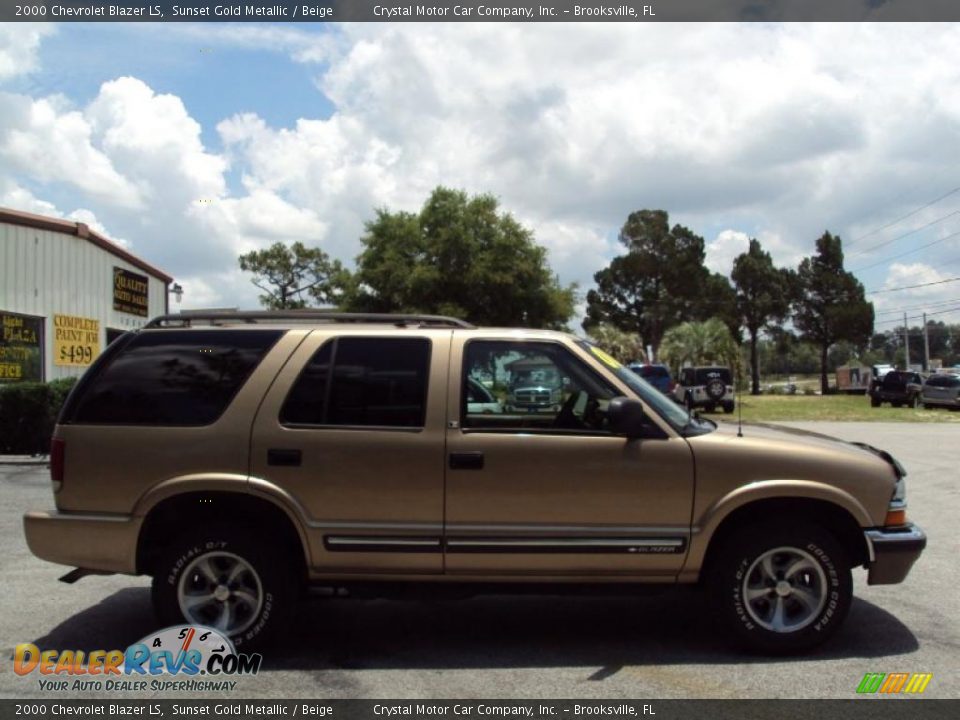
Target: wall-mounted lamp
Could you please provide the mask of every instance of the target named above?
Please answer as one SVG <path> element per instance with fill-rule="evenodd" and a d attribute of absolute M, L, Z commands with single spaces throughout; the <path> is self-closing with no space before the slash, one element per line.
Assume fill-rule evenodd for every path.
<path fill-rule="evenodd" d="M 180 284 L 175 282 L 171 287 L 169 291 L 175 296 L 176 302 L 178 304 L 180 304 L 184 292 L 183 288 Z"/>

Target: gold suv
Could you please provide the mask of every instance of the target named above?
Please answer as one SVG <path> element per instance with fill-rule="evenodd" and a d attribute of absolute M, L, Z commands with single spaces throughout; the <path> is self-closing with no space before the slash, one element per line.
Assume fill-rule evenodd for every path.
<path fill-rule="evenodd" d="M 764 652 L 802 651 L 821 643 L 839 627 L 852 601 L 851 568 L 864 566 L 871 584 L 901 583 L 926 544 L 925 535 L 905 518 L 904 470 L 887 452 L 795 430 L 721 425 L 691 415 L 593 344 L 560 332 L 479 327 L 437 316 L 369 315 L 294 311 L 166 315 L 112 343 L 69 395 L 54 434 L 50 463 L 57 512 L 25 514 L 25 530 L 30 549 L 42 559 L 77 567 L 62 579 L 71 582 L 89 573 L 149 574 L 158 620 L 167 626 L 186 621 L 219 629 L 247 649 L 280 634 L 307 584 L 380 592 L 416 584 L 432 593 L 456 586 L 478 592 L 539 582 L 545 591 L 651 584 L 703 583 L 721 624 L 747 646 Z M 546 401 L 518 402 L 518 386 L 541 389 Z M 472 401 L 478 385 L 486 390 L 484 403 Z"/>

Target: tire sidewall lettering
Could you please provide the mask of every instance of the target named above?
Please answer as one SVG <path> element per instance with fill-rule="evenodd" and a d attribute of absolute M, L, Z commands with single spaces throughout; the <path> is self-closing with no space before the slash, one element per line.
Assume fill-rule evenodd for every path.
<path fill-rule="evenodd" d="M 174 592 L 184 569 L 192 560 L 207 553 L 227 550 L 229 543 L 224 540 L 209 540 L 202 543 L 193 545 L 183 552 L 173 564 L 166 576 L 166 582 Z M 238 648 L 245 643 L 249 643 L 255 638 L 266 628 L 273 613 L 276 600 L 274 594 L 265 587 L 264 600 L 256 623 L 241 634 L 232 636 L 231 639 Z M 262 568 L 259 563 L 251 562 L 249 557 L 245 554 L 240 554 L 256 568 L 261 576 L 261 582 L 266 584 L 267 580 L 263 575 Z"/>
<path fill-rule="evenodd" d="M 808 542 L 805 547 L 827 574 L 830 590 L 827 602 L 816 620 L 807 627 L 793 634 L 800 635 L 810 629 L 820 633 L 832 622 L 840 603 L 840 576 L 830 556 L 816 542 Z M 751 556 L 745 556 L 740 559 L 733 574 L 733 588 L 729 596 L 732 600 L 732 609 L 744 631 L 780 636 L 757 625 L 751 620 L 742 595 L 742 588 L 747 570 L 752 562 L 767 550 L 762 550 Z"/>
<path fill-rule="evenodd" d="M 215 541 L 211 540 L 206 542 L 202 545 L 194 545 L 183 553 L 174 563 L 167 576 L 167 583 L 172 586 L 175 585 L 184 567 L 192 560 L 203 553 L 226 549 L 229 544 L 225 541 Z"/>

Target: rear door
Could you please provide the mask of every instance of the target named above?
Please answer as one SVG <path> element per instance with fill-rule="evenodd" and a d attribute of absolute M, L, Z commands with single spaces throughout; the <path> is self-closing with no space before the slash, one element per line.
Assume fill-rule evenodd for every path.
<path fill-rule="evenodd" d="M 948 376 L 932 376 L 927 381 L 923 389 L 923 396 L 925 400 L 944 403 L 950 402 L 956 393 L 953 387 L 954 383 L 960 384 L 960 382 Z"/>
<path fill-rule="evenodd" d="M 410 328 L 408 332 L 360 332 L 341 327 L 314 331 L 297 350 L 271 388 L 257 416 L 252 441 L 251 464 L 252 486 L 286 495 L 306 526 L 314 569 L 328 573 L 438 573 L 442 571 L 442 535 L 447 361 L 451 331 Z"/>

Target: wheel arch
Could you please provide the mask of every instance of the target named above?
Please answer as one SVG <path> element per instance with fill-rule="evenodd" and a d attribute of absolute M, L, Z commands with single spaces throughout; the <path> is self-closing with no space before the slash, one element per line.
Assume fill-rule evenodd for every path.
<path fill-rule="evenodd" d="M 168 539 L 189 523 L 228 522 L 251 532 L 272 533 L 271 540 L 290 553 L 305 577 L 310 562 L 309 547 L 301 525 L 277 499 L 259 494 L 252 494 L 241 489 L 203 488 L 191 488 L 175 494 L 168 494 L 153 504 L 145 513 L 138 537 L 136 555 L 136 570 L 138 574 L 153 574 L 154 567 Z"/>
<path fill-rule="evenodd" d="M 756 498 L 737 506 L 717 520 L 698 562 L 694 563 L 689 559 L 685 574 L 693 574 L 698 580 L 708 576 L 711 567 L 728 539 L 738 530 L 753 523 L 766 522 L 773 518 L 779 518 L 809 522 L 818 526 L 831 533 L 847 552 L 851 567 L 867 564 L 870 560 L 870 549 L 861 524 L 849 508 L 828 499 L 806 496 Z"/>

